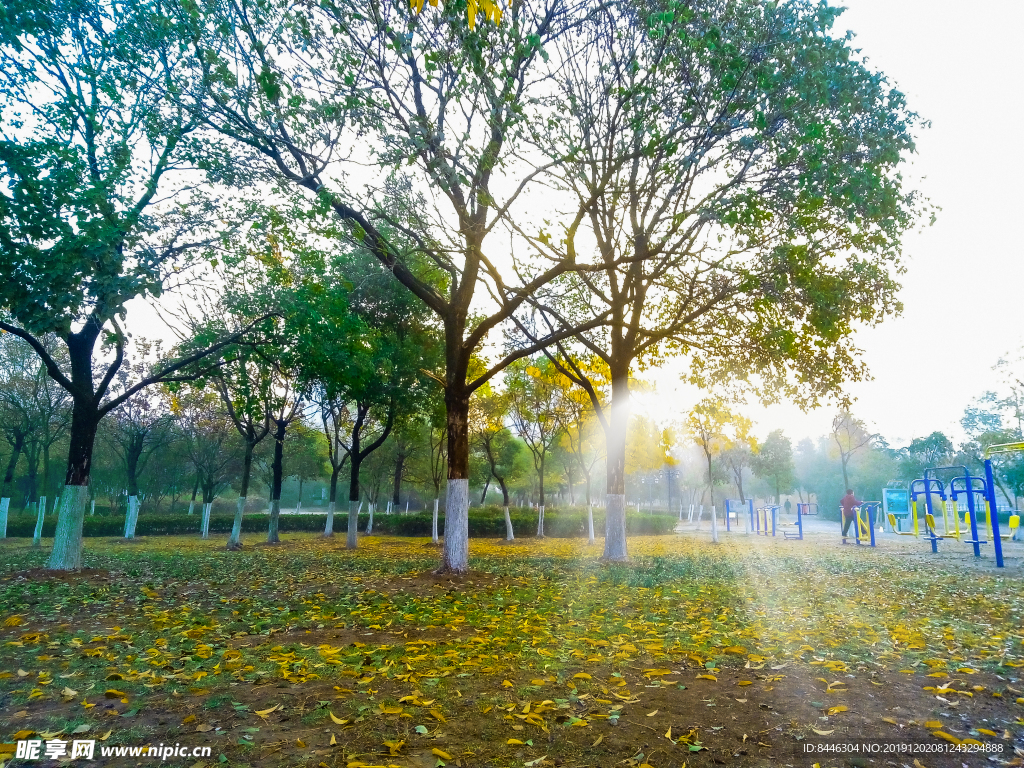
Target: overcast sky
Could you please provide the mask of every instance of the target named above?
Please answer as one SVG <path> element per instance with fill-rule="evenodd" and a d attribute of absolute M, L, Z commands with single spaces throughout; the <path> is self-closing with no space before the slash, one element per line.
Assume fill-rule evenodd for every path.
<path fill-rule="evenodd" d="M 918 152 L 905 176 L 941 208 L 934 226 L 905 238 L 906 273 L 901 294 L 905 309 L 903 316 L 857 336 L 875 380 L 849 387 L 856 400 L 853 410 L 896 446 L 939 429 L 959 438 L 959 418 L 972 399 L 997 384 L 992 367 L 1002 355 L 1019 350 L 1024 337 L 1024 303 L 1021 289 L 1024 278 L 1019 229 L 1023 220 L 1021 182 L 1024 177 L 1024 144 L 1020 141 L 1023 112 L 1019 32 L 1024 28 L 1024 4 L 1013 2 L 980 2 L 969 6 L 914 0 L 848 0 L 837 27 L 855 32 L 855 45 L 907 95 L 910 107 L 933 125 L 919 134 Z M 828 433 L 833 410 L 822 410 L 804 414 L 794 407 L 780 406 L 767 409 L 751 407 L 743 411 L 755 419 L 760 436 L 780 426 L 794 439 Z M 660 392 L 657 402 L 642 403 L 645 409 L 658 412 L 686 410 L 694 395 L 675 386 L 676 373 L 667 369 L 654 377 Z"/>

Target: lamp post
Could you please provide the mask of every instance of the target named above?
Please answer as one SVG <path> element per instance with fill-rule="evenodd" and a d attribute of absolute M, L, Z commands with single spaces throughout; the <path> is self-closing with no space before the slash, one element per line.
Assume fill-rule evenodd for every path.
<path fill-rule="evenodd" d="M 666 478 L 667 488 L 667 497 L 669 512 L 672 512 L 671 496 L 673 480 L 679 477 L 681 473 L 678 469 L 665 469 L 664 472 Z"/>

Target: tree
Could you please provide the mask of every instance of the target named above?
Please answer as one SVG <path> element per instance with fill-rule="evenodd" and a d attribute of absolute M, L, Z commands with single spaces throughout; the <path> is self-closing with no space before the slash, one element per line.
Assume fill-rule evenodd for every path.
<path fill-rule="evenodd" d="M 851 458 L 855 453 L 869 444 L 874 436 L 868 432 L 863 422 L 844 409 L 839 412 L 833 420 L 831 436 L 839 451 L 845 488 L 850 488 L 848 466 Z"/>
<path fill-rule="evenodd" d="M 542 98 L 548 71 L 555 66 L 546 50 L 574 30 L 588 5 L 578 2 L 522 2 L 498 25 L 458 24 L 450 13 L 421 15 L 403 3 L 375 5 L 371 13 L 354 0 L 327 3 L 239 5 L 209 0 L 210 10 L 182 20 L 197 36 L 196 81 L 210 87 L 195 98 L 195 110 L 212 127 L 263 157 L 272 178 L 308 192 L 312 206 L 332 211 L 350 238 L 369 252 L 438 319 L 444 331 L 444 367 L 433 376 L 443 386 L 446 417 L 448 483 L 445 541 L 438 572 L 468 570 L 468 417 L 470 396 L 514 360 L 532 355 L 568 330 L 516 347 L 478 371 L 471 370 L 492 335 L 520 309 L 537 288 L 582 265 L 571 257 L 504 270 L 488 253 L 489 244 L 536 181 L 537 168 L 520 160 L 520 148 L 539 120 L 551 115 Z M 378 178 L 359 194 L 336 173 L 351 141 L 377 146 Z M 390 226 L 415 245 L 408 249 L 387 234 Z M 397 201 L 403 206 L 400 219 L 392 213 Z M 493 303 L 482 311 L 481 292 Z"/>
<path fill-rule="evenodd" d="M 703 452 L 707 467 L 707 486 L 709 491 L 710 505 L 714 506 L 714 486 L 717 480 L 713 467 L 713 458 L 729 448 L 731 441 L 728 432 L 730 426 L 734 420 L 733 414 L 720 398 L 705 398 L 694 406 L 687 416 L 686 425 L 692 440 Z"/>
<path fill-rule="evenodd" d="M 510 392 L 496 393 L 488 386 L 479 390 L 473 401 L 471 419 L 473 444 L 485 461 L 489 476 L 497 482 L 502 493 L 502 502 L 506 525 L 506 540 L 514 540 L 514 532 L 509 511 L 509 483 L 517 479 L 519 466 L 517 459 L 522 452 L 522 443 L 517 441 L 504 422 L 509 418 L 511 407 L 511 396 Z"/>
<path fill-rule="evenodd" d="M 731 472 L 742 504 L 746 501 L 743 486 L 743 478 L 745 470 L 751 468 L 757 457 L 759 448 L 756 441 L 751 434 L 752 422 L 742 415 L 736 414 L 733 418 L 733 424 L 734 434 L 728 446 L 723 453 L 723 457 Z"/>
<path fill-rule="evenodd" d="M 72 410 L 67 470 L 49 569 L 74 570 L 82 566 L 82 530 L 97 427 L 101 419 L 148 385 L 173 379 L 183 367 L 217 353 L 227 341 L 220 340 L 183 360 L 166 362 L 112 397 L 107 391 L 123 363 L 129 336 L 122 323 L 131 299 L 156 297 L 194 267 L 231 228 L 223 223 L 234 217 L 227 205 L 213 206 L 205 197 L 202 170 L 217 168 L 216 145 L 195 135 L 200 123 L 170 97 L 184 88 L 180 64 L 188 49 L 157 3 L 102 0 L 68 3 L 46 2 L 8 5 L 0 19 L 0 113 L 4 116 L 0 149 L 0 299 L 0 328 L 27 341 L 46 367 L 48 375 L 71 396 Z M 53 333 L 66 350 L 67 364 L 51 354 L 41 339 Z M 101 339 L 109 354 L 96 348 Z"/>
<path fill-rule="evenodd" d="M 286 447 L 289 476 L 296 477 L 299 481 L 297 511 L 301 510 L 303 485 L 305 480 L 313 480 L 322 476 L 324 470 L 325 450 L 325 442 L 321 433 L 300 421 L 293 426 L 291 435 Z"/>
<path fill-rule="evenodd" d="M 925 437 L 913 439 L 907 447 L 898 452 L 899 458 L 900 473 L 904 480 L 910 481 L 921 478 L 926 468 L 934 467 L 949 466 L 953 460 L 954 454 L 954 447 L 949 438 L 940 431 L 936 431 Z M 847 476 L 844 472 L 844 482 Z M 868 436 L 869 440 L 875 436 Z M 976 466 L 981 467 L 980 463 Z"/>
<path fill-rule="evenodd" d="M 786 437 L 781 429 L 771 431 L 766 439 L 759 447 L 757 452 L 752 461 L 753 471 L 758 477 L 771 483 L 774 487 L 776 504 L 781 503 L 781 493 L 791 491 L 795 484 L 795 470 L 791 440 Z"/>
<path fill-rule="evenodd" d="M 172 436 L 170 428 L 173 417 L 168 404 L 162 394 L 151 390 L 139 390 L 110 414 L 107 425 L 108 443 L 118 455 L 123 465 L 127 482 L 127 499 L 128 503 L 124 533 L 124 539 L 134 539 L 140 506 L 139 495 L 139 480 L 155 453 L 165 448 Z M 148 366 L 143 358 L 119 370 L 115 380 L 120 389 L 126 387 L 131 379 L 146 377 Z M 146 347 L 143 346 L 142 358 L 146 357 Z"/>
<path fill-rule="evenodd" d="M 228 417 L 242 440 L 244 447 L 239 493 L 234 521 L 227 545 L 228 550 L 237 550 L 242 548 L 241 528 L 251 478 L 253 459 L 257 447 L 270 433 L 277 371 L 276 367 L 250 347 L 240 347 L 234 351 L 233 359 L 228 365 L 220 367 L 211 378 L 211 383 L 220 396 Z"/>
<path fill-rule="evenodd" d="M 647 0 L 603 5 L 590 16 L 573 48 L 560 54 L 552 95 L 559 117 L 534 134 L 535 144 L 550 165 L 550 183 L 570 201 L 562 217 L 536 233 L 519 230 L 539 253 L 554 261 L 594 247 L 602 269 L 576 271 L 530 300 L 552 333 L 576 326 L 577 348 L 601 358 L 610 370 L 611 394 L 608 414 L 594 402 L 607 439 L 608 560 L 627 560 L 624 514 L 625 448 L 629 411 L 629 369 L 637 361 L 651 366 L 670 353 L 686 356 L 689 382 L 704 388 L 718 382 L 751 389 L 767 402 L 783 394 L 811 406 L 865 374 L 851 337 L 856 324 L 874 324 L 895 313 L 901 237 L 918 217 L 919 200 L 903 188 L 899 165 L 914 148 L 910 127 L 917 117 L 906 109 L 904 98 L 855 54 L 846 38 L 829 31 L 841 10 L 802 0 L 788 3 L 729 2 L 702 6 Z M 586 376 L 567 367 L 565 372 L 585 387 Z"/>
<path fill-rule="evenodd" d="M 172 397 L 170 407 L 178 422 L 185 449 L 196 478 L 196 483 L 202 494 L 201 537 L 208 538 L 212 506 L 217 494 L 226 487 L 235 465 L 236 458 L 231 443 L 234 432 L 232 424 L 223 411 L 223 406 L 217 394 L 209 390 L 191 390 Z"/>
<path fill-rule="evenodd" d="M 545 467 L 549 452 L 560 437 L 562 424 L 566 416 L 565 390 L 569 384 L 548 359 L 541 357 L 534 360 L 519 360 L 509 367 L 505 379 L 510 399 L 510 416 L 517 432 L 531 453 L 538 481 L 539 495 L 537 536 L 544 536 L 545 491 Z"/>

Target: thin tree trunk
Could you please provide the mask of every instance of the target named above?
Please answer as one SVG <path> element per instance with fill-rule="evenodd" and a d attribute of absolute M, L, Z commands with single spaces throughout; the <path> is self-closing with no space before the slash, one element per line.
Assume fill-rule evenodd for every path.
<path fill-rule="evenodd" d="M 41 495 L 37 507 L 37 520 L 33 538 L 33 547 L 37 547 L 41 546 L 41 539 L 46 511 L 46 497 Z"/>
<path fill-rule="evenodd" d="M 273 481 L 271 507 L 267 541 L 268 544 L 280 544 L 279 531 L 280 503 L 283 475 L 283 447 L 287 426 L 287 419 L 276 419 L 275 443 L 273 469 Z"/>
<path fill-rule="evenodd" d="M 241 534 L 242 530 L 242 523 L 251 475 L 251 470 L 255 443 L 250 439 L 246 439 L 239 499 L 236 502 L 236 512 L 230 536 L 227 545 L 228 550 L 237 550 L 242 548 Z"/>
<path fill-rule="evenodd" d="M 192 515 L 194 512 L 194 508 L 198 492 L 199 486 L 199 478 L 197 472 L 197 475 L 192 494 L 190 502 L 188 511 L 188 515 Z"/>
<path fill-rule="evenodd" d="M 347 536 L 347 540 L 346 545 L 348 549 L 356 549 L 358 545 L 358 517 L 360 505 L 358 499 L 350 499 L 349 504 Z"/>
<path fill-rule="evenodd" d="M 374 518 L 375 504 L 371 503 L 368 508 L 369 513 L 369 517 L 366 532 L 367 535 L 371 534 L 372 532 Z"/>
<path fill-rule="evenodd" d="M 212 511 L 212 501 L 208 501 L 207 498 L 208 494 L 204 493 L 204 501 L 202 510 L 201 529 L 201 539 L 209 539 L 209 532 L 210 518 Z"/>
<path fill-rule="evenodd" d="M 438 519 L 439 499 L 435 497 L 433 506 L 432 523 L 432 543 L 436 544 L 439 540 L 438 527 Z"/>
<path fill-rule="evenodd" d="M 588 545 L 594 545 L 595 541 L 593 514 L 593 506 L 588 501 Z"/>
<path fill-rule="evenodd" d="M 8 516 L 10 499 L 9 497 L 2 497 L 0 500 L 0 539 L 5 539 L 7 536 Z"/>
<path fill-rule="evenodd" d="M 333 537 L 334 533 L 334 516 L 336 509 L 336 501 L 338 478 L 341 468 L 340 464 L 332 469 L 327 516 L 324 533 L 324 537 Z"/>
<path fill-rule="evenodd" d="M 396 459 L 395 470 L 393 478 L 393 494 L 392 498 L 393 506 L 397 508 L 400 503 L 400 495 L 402 479 L 404 468 L 405 456 L 402 452 L 398 452 Z"/>
<path fill-rule="evenodd" d="M 515 539 L 508 505 L 504 505 L 504 514 L 506 526 L 506 540 L 510 541 Z"/>

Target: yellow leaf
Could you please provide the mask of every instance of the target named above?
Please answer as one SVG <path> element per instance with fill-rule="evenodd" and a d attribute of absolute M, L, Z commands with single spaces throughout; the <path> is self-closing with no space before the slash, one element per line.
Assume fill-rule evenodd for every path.
<path fill-rule="evenodd" d="M 955 670 L 959 673 L 970 674 L 976 674 L 977 670 L 967 667 L 962 667 Z"/>
<path fill-rule="evenodd" d="M 700 674 L 695 677 L 698 679 L 705 679 L 717 682 L 717 677 L 713 675 L 707 674 Z"/>
<path fill-rule="evenodd" d="M 524 742 L 520 740 L 512 738 L 511 738 L 506 741 L 507 745 L 524 745 Z"/>
<path fill-rule="evenodd" d="M 399 714 L 403 712 L 403 708 L 398 706 L 390 707 L 385 705 L 381 705 L 380 710 L 383 714 Z"/>
<path fill-rule="evenodd" d="M 738 687 L 739 686 L 745 686 L 753 684 L 752 681 L 742 680 L 737 682 Z"/>
<path fill-rule="evenodd" d="M 592 745 L 592 748 L 598 746 L 603 740 L 603 735 L 599 736 L 598 737 Z"/>
<path fill-rule="evenodd" d="M 581 672 L 582 673 L 577 673 L 573 675 L 573 679 L 581 679 L 588 680 L 592 679 L 590 674 Z"/>
<path fill-rule="evenodd" d="M 255 714 L 261 717 L 265 717 L 270 714 L 283 708 L 283 705 L 279 704 L 270 708 L 262 710 L 256 711 Z"/>
<path fill-rule="evenodd" d="M 348 719 L 341 719 L 336 716 L 329 709 L 329 714 L 333 722 L 337 724 L 342 725 L 348 723 Z"/>
<path fill-rule="evenodd" d="M 950 734 L 940 730 L 932 731 L 932 735 L 949 742 L 955 744 L 961 744 L 960 740 L 954 736 Z"/>
<path fill-rule="evenodd" d="M 538 686 L 542 686 L 546 684 L 546 681 L 542 679 L 533 679 L 530 681 L 531 685 Z"/>
<path fill-rule="evenodd" d="M 998 738 L 998 734 L 991 730 L 983 728 L 977 728 L 976 730 L 980 733 L 986 735 Z"/>
<path fill-rule="evenodd" d="M 61 696 L 68 698 L 73 698 L 77 696 L 78 692 L 74 690 L 69 687 L 65 687 L 61 692 Z"/>
<path fill-rule="evenodd" d="M 747 653 L 747 649 L 741 646 L 731 646 L 723 649 L 723 652 L 729 654 L 742 655 Z"/>
<path fill-rule="evenodd" d="M 812 729 L 816 734 L 824 736 L 834 733 L 834 729 L 828 730 L 824 730 Z"/>
<path fill-rule="evenodd" d="M 667 739 L 671 740 L 671 726 L 670 726 L 667 731 L 664 735 Z"/>
<path fill-rule="evenodd" d="M 15 742 L 27 739 L 31 736 L 37 732 L 30 730 L 21 730 L 11 735 L 11 741 Z"/>
<path fill-rule="evenodd" d="M 399 752 L 405 744 L 404 739 L 399 741 L 384 741 L 383 744 L 388 748 L 390 752 L 390 756 L 397 756 Z"/>
<path fill-rule="evenodd" d="M 441 750 L 437 748 L 432 748 L 432 754 L 445 760 L 449 760 L 449 761 L 453 759 L 451 755 L 445 751 Z"/>
<path fill-rule="evenodd" d="M 843 705 L 839 705 L 831 707 L 827 710 L 827 715 L 834 715 L 843 712 L 848 711 L 847 707 Z"/>
<path fill-rule="evenodd" d="M 98 737 L 99 740 L 104 741 L 108 739 L 111 735 L 112 734 L 112 730 L 108 730 L 106 733 L 101 736 Z"/>
<path fill-rule="evenodd" d="M 429 710 L 429 714 L 437 720 L 445 724 L 447 721 L 443 714 L 442 714 L 436 709 Z"/>
<path fill-rule="evenodd" d="M 20 616 L 14 615 L 5 619 L 4 624 L 5 627 L 13 627 L 21 625 L 23 623 L 23 619 Z"/>
<path fill-rule="evenodd" d="M 296 739 L 296 746 L 300 748 L 305 748 L 306 744 L 300 739 Z"/>
<path fill-rule="evenodd" d="M 660 710 L 654 710 L 646 715 L 647 717 L 651 717 L 657 715 L 659 711 Z"/>
<path fill-rule="evenodd" d="M 332 732 L 330 743 L 332 746 L 337 744 L 337 741 L 335 736 Z"/>
<path fill-rule="evenodd" d="M 924 722 L 924 727 L 928 729 L 941 729 L 942 725 L 941 721 L 933 720 Z"/>
<path fill-rule="evenodd" d="M 105 691 L 104 696 L 107 698 L 114 698 L 127 697 L 128 694 L 122 692 L 115 689 L 109 689 Z"/>
<path fill-rule="evenodd" d="M 898 725 L 898 723 L 895 719 L 888 717 L 881 717 L 882 721 L 893 725 Z"/>
<path fill-rule="evenodd" d="M 196 721 L 197 717 L 193 714 L 191 714 L 183 719 L 182 724 L 188 724 Z"/>

